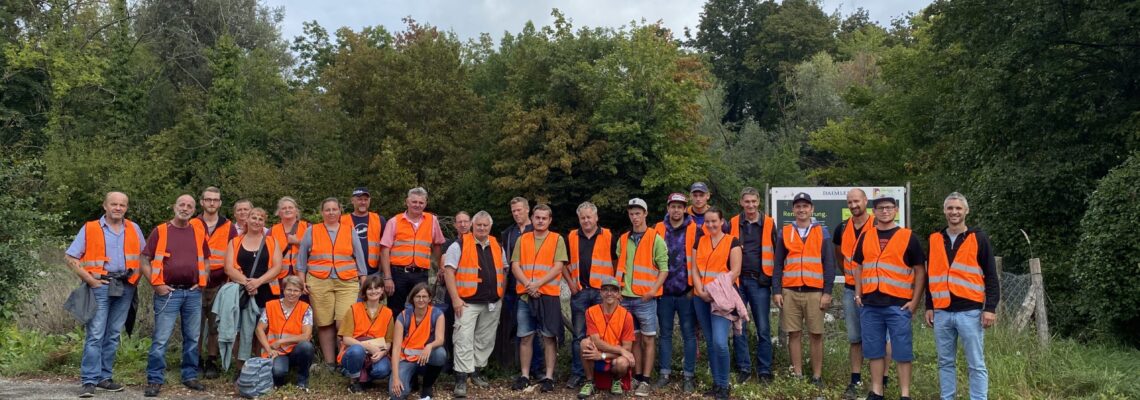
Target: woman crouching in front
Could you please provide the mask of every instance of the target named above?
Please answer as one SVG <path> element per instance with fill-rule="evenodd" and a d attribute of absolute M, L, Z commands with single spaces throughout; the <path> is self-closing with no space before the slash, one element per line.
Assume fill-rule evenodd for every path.
<path fill-rule="evenodd" d="M 445 318 L 442 311 L 431 306 L 432 297 L 426 283 L 418 283 L 409 294 L 406 307 L 396 320 L 394 327 L 394 340 L 391 359 L 393 380 L 391 379 L 390 390 L 391 400 L 405 400 L 410 391 L 412 381 L 415 375 L 423 375 L 420 398 L 428 398 L 432 396 L 433 386 L 442 369 L 447 357 L 446 350 L 442 348 L 445 338 Z"/>
<path fill-rule="evenodd" d="M 258 340 L 262 347 L 262 356 L 273 359 L 272 372 L 275 386 L 280 387 L 286 383 L 290 370 L 296 370 L 296 386 L 307 392 L 309 372 L 314 356 L 314 347 L 310 342 L 312 331 L 313 315 L 308 304 L 299 300 L 303 290 L 301 280 L 291 274 L 284 279 L 284 297 L 280 300 L 272 300 L 268 302 L 259 319 L 256 332 Z"/>

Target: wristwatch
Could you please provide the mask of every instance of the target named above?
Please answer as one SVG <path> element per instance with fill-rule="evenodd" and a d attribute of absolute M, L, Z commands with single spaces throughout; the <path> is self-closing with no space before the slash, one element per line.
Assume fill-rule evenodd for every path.
<path fill-rule="evenodd" d="M 602 353 L 601 358 L 604 361 L 606 358 L 606 353 Z"/>

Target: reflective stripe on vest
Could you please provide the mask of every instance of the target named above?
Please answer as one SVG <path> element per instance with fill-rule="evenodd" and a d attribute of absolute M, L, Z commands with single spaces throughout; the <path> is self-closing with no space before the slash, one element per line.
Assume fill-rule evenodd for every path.
<path fill-rule="evenodd" d="M 166 285 L 163 273 L 166 258 L 170 256 L 168 249 L 168 227 L 169 223 L 164 223 L 155 228 L 158 235 L 154 257 L 150 264 L 151 268 L 151 274 L 150 279 L 152 286 Z M 194 234 L 194 239 L 196 244 L 197 256 L 198 286 L 203 287 L 207 286 L 208 276 L 208 270 L 206 266 L 206 260 L 203 251 L 202 244 L 206 242 L 206 234 L 203 228 L 193 224 L 189 224 Z"/>
<path fill-rule="evenodd" d="M 106 242 L 99 219 L 85 223 L 85 248 L 83 256 L 79 259 L 81 267 L 89 273 L 103 275 L 107 274 L 104 264 L 111 260 L 106 251 Z M 124 229 L 124 266 L 129 271 L 134 271 L 128 279 L 129 283 L 136 284 L 139 277 L 138 270 L 140 266 L 140 257 L 141 253 L 140 240 L 136 224 L 129 220 L 124 219 L 123 225 Z"/>
<path fill-rule="evenodd" d="M 561 237 L 557 233 L 549 232 L 543 240 L 541 248 L 536 248 L 534 232 L 526 232 L 519 238 L 520 268 L 527 279 L 532 281 L 541 279 L 548 274 L 550 270 L 554 268 L 557 244 Z M 560 279 L 555 278 L 546 284 L 540 287 L 539 292 L 545 295 L 560 296 Z M 516 285 L 516 293 L 521 294 L 526 293 L 526 287 L 519 282 Z"/>
<path fill-rule="evenodd" d="M 406 218 L 405 213 L 394 215 L 395 225 L 394 241 L 390 250 L 390 264 L 396 266 L 414 266 L 424 269 L 429 269 L 432 250 L 433 231 L 435 218 L 433 214 L 424 212 L 418 228 Z"/>
<path fill-rule="evenodd" d="M 900 228 L 894 234 L 884 249 L 880 250 L 878 234 L 878 229 L 872 229 L 866 232 L 863 239 L 862 288 L 862 294 L 868 294 L 877 291 L 900 299 L 911 299 L 913 295 L 913 270 L 905 265 L 904 256 L 910 241 L 911 231 L 905 228 Z"/>
<path fill-rule="evenodd" d="M 760 234 L 761 240 L 761 262 L 762 272 L 769 278 L 773 276 L 774 266 L 774 245 L 772 236 L 775 226 L 773 219 L 766 214 L 763 215 L 762 230 Z M 736 215 L 730 221 L 730 234 L 737 238 L 741 238 L 739 230 L 741 215 Z"/>
<path fill-rule="evenodd" d="M 308 260 L 308 273 L 319 279 L 328 279 L 334 271 L 337 277 L 342 280 L 356 279 L 359 275 L 353 249 L 353 241 L 357 240 L 353 231 L 347 225 L 341 224 L 334 242 L 325 224 L 321 223 L 313 226 L 311 235 L 312 243 Z"/>
<path fill-rule="evenodd" d="M 706 287 L 721 275 L 730 272 L 729 262 L 732 248 L 731 244 L 735 237 L 730 234 L 725 234 L 715 246 L 712 245 L 712 240 L 711 236 L 702 236 L 697 246 L 696 263 L 694 268 L 695 274 L 689 274 L 689 279 L 690 285 L 693 285 L 693 276 L 696 275 L 701 278 L 702 285 Z"/>
<path fill-rule="evenodd" d="M 366 257 L 368 267 L 374 269 L 379 265 L 381 244 L 380 243 L 383 227 L 380 223 L 380 219 L 378 214 L 370 211 L 367 216 L 366 248 L 364 250 Z M 342 225 L 353 226 L 355 236 L 355 225 L 352 212 L 342 215 L 341 221 Z"/>
<path fill-rule="evenodd" d="M 849 218 L 845 223 L 843 232 L 841 232 L 842 237 L 841 252 L 844 257 L 842 261 L 844 274 L 845 284 L 851 286 L 855 286 L 854 271 L 858 265 L 852 261 L 858 241 L 859 236 L 873 228 L 873 223 L 868 219 L 857 233 L 853 222 Z"/>
<path fill-rule="evenodd" d="M 283 224 L 279 223 L 272 227 L 270 234 L 276 242 L 286 246 L 279 250 L 283 252 L 282 259 L 282 267 L 278 274 L 278 279 L 282 279 L 291 274 L 296 275 L 295 267 L 297 254 L 299 250 L 299 244 L 288 244 L 288 235 L 285 230 Z M 295 235 L 299 238 L 303 238 L 310 225 L 306 221 L 298 220 L 294 225 L 296 230 Z"/>
<path fill-rule="evenodd" d="M 298 301 L 287 318 L 284 314 L 283 306 L 281 300 L 272 300 L 266 303 L 265 311 L 268 324 L 266 335 L 271 348 L 275 347 L 274 343 L 289 336 L 301 335 L 303 331 L 303 326 L 304 315 L 310 306 L 302 301 Z M 292 344 L 283 347 L 280 353 L 283 355 L 290 353 L 297 344 Z M 264 348 L 262 351 L 262 357 L 268 357 L 268 352 Z"/>
<path fill-rule="evenodd" d="M 611 245 L 612 241 L 612 234 L 610 230 L 605 228 L 598 228 L 594 240 L 594 246 L 591 255 L 591 262 L 589 282 L 589 286 L 600 290 L 603 277 L 615 277 Z M 577 282 L 580 278 L 579 257 L 579 230 L 572 230 L 567 237 L 568 241 L 571 279 Z"/>
<path fill-rule="evenodd" d="M 409 327 L 405 327 L 404 336 L 402 343 L 402 357 L 404 361 L 414 362 L 418 361 L 421 356 L 425 356 L 422 351 L 430 339 L 429 336 L 432 330 L 432 316 L 433 310 L 430 304 L 419 324 L 415 319 L 414 311 L 410 309 L 404 311 L 408 316 Z"/>
<path fill-rule="evenodd" d="M 363 302 L 358 302 L 353 304 L 349 312 L 353 314 L 353 338 L 359 341 L 369 339 L 384 338 L 387 334 L 388 328 L 392 320 L 392 310 L 383 304 L 379 304 L 377 313 L 374 319 L 369 317 L 366 304 Z M 340 344 L 340 348 L 336 360 L 340 364 L 348 347 L 341 339 Z"/>
<path fill-rule="evenodd" d="M 654 261 L 654 250 L 657 232 L 649 227 L 642 235 L 642 240 L 637 247 L 632 262 L 632 276 L 630 289 L 636 296 L 644 296 L 657 283 L 659 270 Z M 618 264 L 617 280 L 625 287 L 624 276 L 627 264 L 629 232 L 625 232 L 619 239 L 619 246 L 620 252 Z M 658 297 L 664 292 L 661 284 L 653 294 Z"/>
<path fill-rule="evenodd" d="M 239 251 L 246 234 L 242 234 L 231 241 L 231 261 L 235 269 L 239 271 L 243 271 L 243 267 L 238 263 L 237 258 Z M 275 240 L 269 236 L 264 237 L 266 250 L 266 254 L 270 256 L 267 266 L 272 269 L 272 256 L 277 248 Z M 268 283 L 272 294 L 275 296 L 280 296 L 280 286 L 277 279 L 270 279 Z M 261 277 L 246 276 L 250 279 L 256 279 Z M 256 266 L 252 266 L 251 271 L 255 270 Z"/>
<path fill-rule="evenodd" d="M 479 246 L 473 234 L 467 233 L 460 238 L 461 246 L 461 253 L 455 273 L 455 282 L 457 294 L 464 300 L 476 294 L 479 285 L 482 281 L 479 274 L 481 266 L 479 262 Z M 504 295 L 505 277 L 502 254 L 502 249 L 496 238 L 488 235 L 488 245 L 492 254 L 493 263 L 490 267 L 496 270 L 496 293 L 500 298 Z"/>
<path fill-rule="evenodd" d="M 690 270 L 693 268 L 694 256 L 694 248 L 697 235 L 697 225 L 691 219 L 685 230 L 685 244 L 686 268 Z M 654 230 L 665 240 L 667 232 L 664 221 L 658 223 L 654 226 Z M 667 247 L 670 241 L 666 240 Z M 690 277 L 690 287 L 692 285 Z"/>
<path fill-rule="evenodd" d="M 806 242 L 799 234 L 798 229 L 792 222 L 783 227 L 782 239 L 787 252 L 784 262 L 782 281 L 782 287 L 808 287 L 822 289 L 824 285 L 824 280 L 822 259 L 823 239 L 822 228 L 819 224 L 810 227 Z"/>
<path fill-rule="evenodd" d="M 948 259 L 944 236 L 938 231 L 929 236 L 930 249 L 928 282 L 933 304 L 936 309 L 944 309 L 949 307 L 951 302 L 951 295 L 980 303 L 985 303 L 985 296 L 984 275 L 977 259 L 978 245 L 976 236 L 970 232 L 965 233 L 965 238 L 956 253 L 952 264 Z"/>
<path fill-rule="evenodd" d="M 204 220 L 200 216 L 189 221 L 193 225 L 197 225 L 202 231 L 207 233 L 207 242 L 210 252 L 207 259 L 207 264 L 210 270 L 218 270 L 224 267 L 226 248 L 230 240 L 229 234 L 231 230 L 231 220 L 226 220 L 220 224 L 216 225 L 214 231 L 210 233 Z"/>

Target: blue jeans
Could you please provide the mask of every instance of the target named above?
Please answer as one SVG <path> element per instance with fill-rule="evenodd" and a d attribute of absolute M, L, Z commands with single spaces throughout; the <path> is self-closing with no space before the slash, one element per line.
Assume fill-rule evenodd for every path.
<path fill-rule="evenodd" d="M 892 344 L 892 357 L 895 362 L 912 362 L 914 358 L 913 351 L 911 320 L 912 316 L 910 312 L 897 306 L 874 306 L 864 305 L 860 311 L 862 342 L 862 348 L 865 359 L 872 360 L 886 357 L 886 345 L 888 338 Z"/>
<path fill-rule="evenodd" d="M 125 322 L 131 304 L 137 288 L 132 285 L 124 285 L 123 295 L 119 297 L 108 297 L 108 286 L 105 285 L 91 290 L 94 295 L 96 304 L 96 312 L 94 316 L 85 326 L 85 338 L 81 363 L 81 378 L 82 384 L 96 384 L 104 380 L 112 379 L 112 372 L 117 350 L 120 343 L 120 334 Z"/>
<path fill-rule="evenodd" d="M 584 287 L 581 291 L 571 296 L 571 305 L 573 336 L 571 345 L 572 349 L 572 363 L 571 368 L 573 376 L 584 377 L 584 372 L 580 352 L 580 340 L 586 336 L 586 328 L 585 313 L 588 308 L 601 302 L 600 292 L 596 289 L 589 287 Z"/>
<path fill-rule="evenodd" d="M 970 400 L 987 399 L 988 387 L 988 372 L 985 364 L 984 351 L 984 330 L 981 323 L 982 309 L 957 312 L 934 310 L 934 333 L 937 349 L 941 399 L 955 399 L 957 379 L 956 372 L 957 342 L 960 337 L 968 368 Z"/>
<path fill-rule="evenodd" d="M 772 360 L 773 354 L 771 338 L 770 315 L 771 299 L 770 301 L 771 288 L 767 286 L 761 286 L 755 277 L 741 276 L 738 291 L 743 301 L 751 310 L 751 317 L 754 322 L 758 337 L 756 354 L 757 362 L 756 373 L 769 376 L 772 372 Z M 746 335 L 734 337 L 734 348 L 737 361 L 737 368 L 743 373 L 751 372 L 751 355 L 748 348 L 749 344 Z"/>
<path fill-rule="evenodd" d="M 286 355 L 282 355 L 273 359 L 272 372 L 275 387 L 283 386 L 286 382 L 291 368 L 297 371 L 296 385 L 302 387 L 307 387 L 310 368 L 313 361 L 315 349 L 311 342 L 300 342 Z"/>
<path fill-rule="evenodd" d="M 347 348 L 341 360 L 341 364 L 350 379 L 354 381 L 360 377 L 365 359 L 368 355 L 362 345 L 352 345 Z M 368 372 L 369 380 L 375 380 L 387 378 L 391 375 L 391 363 L 389 357 L 384 357 L 372 364 Z"/>
<path fill-rule="evenodd" d="M 849 343 L 854 344 L 862 343 L 861 324 L 859 312 L 860 308 L 854 300 L 854 289 L 844 287 L 842 302 L 844 307 L 846 330 L 847 328 L 847 336 Z"/>
<path fill-rule="evenodd" d="M 723 317 L 711 314 L 711 305 L 698 297 L 694 296 L 692 302 L 696 317 L 707 340 L 707 346 L 709 354 L 709 363 L 713 378 L 714 386 L 728 388 L 729 384 L 730 357 L 728 347 L 728 337 L 732 332 L 732 322 Z"/>
<path fill-rule="evenodd" d="M 391 399 L 403 399 L 407 398 L 411 391 L 413 377 L 417 374 L 423 374 L 428 366 L 432 366 L 442 368 L 446 361 L 447 356 L 447 352 L 442 348 L 437 347 L 432 350 L 427 365 L 421 366 L 416 362 L 411 362 L 400 359 L 399 365 L 398 378 L 403 385 L 403 391 L 400 396 L 392 395 Z M 390 393 L 391 391 L 391 382 L 390 384 Z"/>
<path fill-rule="evenodd" d="M 183 382 L 197 379 L 199 358 L 199 343 L 202 312 L 202 291 L 196 289 L 192 290 L 173 290 L 165 296 L 155 295 L 153 303 L 155 324 L 152 344 L 148 353 L 147 374 L 147 383 L 164 384 L 166 365 L 165 356 L 167 343 L 174 328 L 175 320 L 181 316 L 181 330 L 183 341 L 182 345 L 181 378 Z"/>
<path fill-rule="evenodd" d="M 626 310 L 634 316 L 634 329 L 636 333 L 645 336 L 655 336 L 658 330 L 657 309 L 657 298 L 646 302 L 639 297 L 623 297 L 621 304 Z"/>
<path fill-rule="evenodd" d="M 662 329 L 659 330 L 658 353 L 658 366 L 662 376 L 670 375 L 672 363 L 674 315 L 679 316 L 683 345 L 683 376 L 688 377 L 695 376 L 697 345 L 695 330 L 695 318 L 692 300 L 690 294 L 678 296 L 664 295 L 658 298 L 658 318 Z"/>

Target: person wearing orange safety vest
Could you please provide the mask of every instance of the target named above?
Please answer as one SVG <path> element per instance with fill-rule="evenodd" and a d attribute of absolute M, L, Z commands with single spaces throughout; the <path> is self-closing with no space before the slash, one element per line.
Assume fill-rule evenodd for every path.
<path fill-rule="evenodd" d="M 365 251 L 367 262 L 367 274 L 371 275 L 379 272 L 381 247 L 380 242 L 383 229 L 386 223 L 386 219 L 377 213 L 369 211 L 371 199 L 369 190 L 365 187 L 357 187 L 352 191 L 351 202 L 353 207 L 352 212 L 345 214 L 346 224 L 353 227 L 362 247 Z"/>
<path fill-rule="evenodd" d="M 859 266 L 855 269 L 856 303 L 860 310 L 863 356 L 871 361 L 872 384 L 867 400 L 883 400 L 883 373 L 885 369 L 886 343 L 889 336 L 892 349 L 892 357 L 897 365 L 901 399 L 909 400 L 912 365 L 914 357 L 911 319 L 923 293 L 926 280 L 926 256 L 917 238 L 910 229 L 900 227 L 895 221 L 898 211 L 898 200 L 889 196 L 876 198 L 872 203 L 875 221 L 875 229 L 866 231 L 858 240 L 852 260 Z"/>
<path fill-rule="evenodd" d="M 380 268 L 385 280 L 385 289 L 388 296 L 388 306 L 396 313 L 401 312 L 409 289 L 419 283 L 427 283 L 432 263 L 438 261 L 442 245 L 446 240 L 440 227 L 438 218 L 433 214 L 424 211 L 427 206 L 428 198 L 427 191 L 420 186 L 409 190 L 405 201 L 406 211 L 390 218 L 385 226 L 380 239 Z"/>
<path fill-rule="evenodd" d="M 875 227 L 867 208 L 868 200 L 865 192 L 859 188 L 853 188 L 846 193 L 846 204 L 851 216 L 836 226 L 832 240 L 837 263 L 842 269 L 844 277 L 844 288 L 842 300 L 844 308 L 844 317 L 849 345 L 849 357 L 851 376 L 843 397 L 848 400 L 856 398 L 863 385 L 861 371 L 863 362 L 861 326 L 859 308 L 855 303 L 855 294 L 854 271 L 857 266 L 852 260 L 859 237 L 865 232 Z M 888 365 L 884 362 L 883 376 L 886 376 Z M 886 355 L 889 359 L 890 349 L 888 344 Z"/>
<path fill-rule="evenodd" d="M 191 195 L 185 194 L 178 197 L 173 207 L 174 218 L 156 227 L 150 234 L 141 255 L 149 262 L 141 264 L 142 276 L 147 277 L 153 289 L 154 328 L 151 347 L 148 353 L 147 374 L 147 386 L 143 394 L 148 397 L 158 396 L 165 381 L 166 362 L 165 357 L 166 347 L 177 319 L 181 318 L 182 346 L 181 380 L 184 386 L 196 391 L 206 390 L 198 378 L 199 354 L 199 343 L 202 319 L 202 289 L 207 286 L 209 270 L 205 263 L 209 250 L 206 231 L 189 222 L 195 211 L 195 198 Z"/>
<path fill-rule="evenodd" d="M 519 339 L 519 357 L 521 374 L 512 385 L 512 390 L 522 390 L 530 385 L 530 365 L 533 354 L 533 340 L 536 332 L 541 336 L 545 375 L 539 382 L 542 392 L 554 391 L 554 370 L 556 363 L 556 335 L 560 335 L 563 329 L 560 298 L 562 273 L 568 260 L 566 244 L 562 236 L 549 230 L 552 220 L 552 210 L 547 204 L 537 204 L 532 213 L 533 231 L 522 234 L 513 248 L 511 259 L 511 270 L 516 279 L 515 292 L 520 296 L 517 311 L 517 335 Z"/>
<path fill-rule="evenodd" d="M 272 374 L 275 388 L 283 386 L 287 381 L 290 370 L 296 370 L 295 385 L 303 391 L 308 391 L 309 372 L 313 361 L 315 349 L 311 342 L 313 319 L 313 312 L 308 303 L 299 300 L 305 286 L 298 276 L 289 276 L 283 280 L 282 288 L 285 295 L 279 300 L 271 300 L 261 312 L 255 333 L 262 348 L 261 356 L 272 359 Z"/>
<path fill-rule="evenodd" d="M 297 274 L 309 294 L 322 355 L 325 365 L 335 366 L 336 344 L 336 334 L 339 323 L 345 314 L 357 300 L 359 289 L 366 274 L 365 258 L 352 226 L 343 223 L 341 205 L 337 198 L 328 198 L 321 202 L 322 223 L 314 224 L 302 238 L 297 259 Z"/>
<path fill-rule="evenodd" d="M 757 348 L 755 354 L 757 361 L 755 372 L 761 381 L 769 382 L 773 379 L 772 368 L 772 344 L 770 330 L 770 311 L 772 288 L 772 278 L 775 261 L 775 243 L 778 232 L 773 218 L 762 212 L 760 192 L 752 187 L 745 187 L 741 192 L 739 203 L 743 212 L 731 218 L 726 225 L 729 229 L 728 233 L 740 240 L 742 251 L 741 273 L 739 280 L 739 295 L 751 310 L 751 315 L 757 331 Z M 733 338 L 734 359 L 740 383 L 750 379 L 753 370 L 751 360 L 752 356 L 746 329 L 742 334 Z"/>
<path fill-rule="evenodd" d="M 296 264 L 301 240 L 308 231 L 310 224 L 306 221 L 302 220 L 299 215 L 301 210 L 297 203 L 292 197 L 284 196 L 278 200 L 275 215 L 280 218 L 280 222 L 274 225 L 269 230 L 269 234 L 275 242 L 282 245 L 277 249 L 282 255 L 282 266 L 277 276 L 278 282 L 270 282 L 280 291 L 280 281 L 290 275 L 297 275 Z"/>
<path fill-rule="evenodd" d="M 349 380 L 349 392 L 360 393 L 364 391 L 361 382 L 376 381 L 390 377 L 391 371 L 391 363 L 388 358 L 391 344 L 394 337 L 394 320 L 392 311 L 381 302 L 385 299 L 382 277 L 378 274 L 367 276 L 359 294 L 363 301 L 355 303 L 343 318 L 338 334 L 341 338 L 340 349 L 337 360 Z"/>
<path fill-rule="evenodd" d="M 427 283 L 418 283 L 408 293 L 408 299 L 404 309 L 395 320 L 391 360 L 392 372 L 389 390 L 390 398 L 394 400 L 403 400 L 409 397 L 415 376 L 420 375 L 422 378 L 419 399 L 431 399 L 435 383 L 446 361 L 448 351 L 443 347 L 444 341 L 445 319 L 442 311 L 432 305 L 432 296 Z"/>
<path fill-rule="evenodd" d="M 123 386 L 113 380 L 112 373 L 120 335 L 136 292 L 136 285 L 140 275 L 140 254 L 145 245 L 143 233 L 137 224 L 124 218 L 128 208 L 128 196 L 120 192 L 108 192 L 103 201 L 104 215 L 97 220 L 89 221 L 83 225 L 65 253 L 65 257 L 72 270 L 88 287 L 96 303 L 95 314 L 84 324 L 85 334 L 80 368 L 82 385 L 80 397 L 92 397 L 97 389 L 113 392 L 123 391 Z"/>
<path fill-rule="evenodd" d="M 449 246 L 443 257 L 444 277 L 456 322 L 453 343 L 453 368 L 456 374 L 456 385 L 452 394 L 458 398 L 467 397 L 467 379 L 470 375 L 477 384 L 485 384 L 486 380 L 479 376 L 479 370 L 486 367 L 495 343 L 497 330 L 502 309 L 502 299 L 506 291 L 507 261 L 504 250 L 496 238 L 490 235 L 493 219 L 487 211 L 479 211 L 471 219 L 471 232 L 464 234 Z"/>
<path fill-rule="evenodd" d="M 669 274 L 668 248 L 662 234 L 647 226 L 648 208 L 647 203 L 639 198 L 632 198 L 627 204 L 627 211 L 631 224 L 631 230 L 623 234 L 618 241 L 618 257 L 616 278 L 622 283 L 622 306 L 634 315 L 637 338 L 633 351 L 636 360 L 634 368 L 635 377 L 634 394 L 640 397 L 648 396 L 652 389 L 649 381 L 655 366 L 656 346 L 656 336 L 659 329 L 657 310 L 657 298 L 663 294 L 663 285 Z"/>
<path fill-rule="evenodd" d="M 247 214 L 247 226 L 253 228 L 231 241 L 226 257 L 225 271 L 231 282 L 239 283 L 248 295 L 253 297 L 258 307 L 263 308 L 269 300 L 280 298 L 281 294 L 277 277 L 278 272 L 281 268 L 281 252 L 277 250 L 279 246 L 273 238 L 265 234 L 264 228 L 268 213 L 263 208 L 252 208 Z"/>
<path fill-rule="evenodd" d="M 580 204 L 576 211 L 580 229 L 571 230 L 567 237 L 570 262 L 563 274 L 571 291 L 570 304 L 573 339 L 571 343 L 571 376 L 567 383 L 567 388 L 575 389 L 582 384 L 586 376 L 580 356 L 580 341 L 586 337 L 586 318 L 585 313 L 587 309 L 601 302 L 600 288 L 602 280 L 607 277 L 614 277 L 614 250 L 616 246 L 616 237 L 609 229 L 598 226 L 597 206 L 588 201 Z"/>
<path fill-rule="evenodd" d="M 943 210 L 948 226 L 929 236 L 928 280 L 925 317 L 926 324 L 933 327 L 938 360 L 941 399 L 955 399 L 957 383 L 956 364 L 958 341 L 961 340 L 968 367 L 969 398 L 973 400 L 986 399 L 988 394 L 988 371 L 985 364 L 983 341 L 984 331 L 996 322 L 996 308 L 1000 299 L 1000 286 L 993 253 L 988 236 L 979 229 L 967 226 L 965 221 L 970 209 L 967 200 L 961 193 L 953 192 L 944 201 Z"/>
<path fill-rule="evenodd" d="M 803 377 L 802 336 L 804 330 L 808 330 L 811 355 L 812 375 L 809 382 L 818 387 L 823 387 L 822 377 L 824 313 L 831 303 L 831 294 L 835 271 L 833 245 L 823 226 L 813 221 L 814 205 L 809 194 L 801 192 L 793 197 L 794 222 L 784 225 L 776 240 L 775 259 L 772 287 L 774 292 L 773 299 L 776 305 L 781 308 L 781 326 L 788 334 L 789 348 L 794 377 Z"/>
<path fill-rule="evenodd" d="M 635 361 L 632 351 L 635 336 L 633 323 L 634 317 L 620 305 L 621 298 L 619 282 L 612 276 L 602 277 L 599 290 L 603 299 L 601 303 L 590 307 L 586 312 L 586 337 L 582 339 L 582 347 L 579 356 L 588 363 L 584 371 L 586 380 L 578 395 L 579 400 L 591 397 L 595 391 L 594 376 L 599 372 L 610 374 L 611 380 L 610 394 L 621 396 L 624 392 L 622 380 L 631 370 Z"/>
<path fill-rule="evenodd" d="M 203 213 L 189 222 L 206 232 L 209 251 L 206 263 L 210 274 L 207 286 L 202 290 L 203 302 L 203 323 L 201 336 L 205 342 L 204 349 L 205 356 L 202 360 L 201 370 L 205 379 L 216 379 L 219 375 L 219 368 L 218 363 L 219 351 L 217 337 L 217 320 L 210 316 L 214 300 L 221 286 L 228 280 L 224 269 L 225 255 L 231 240 L 239 235 L 235 224 L 219 213 L 222 203 L 221 192 L 217 187 L 211 186 L 205 189 L 201 195 L 199 203 L 203 208 Z"/>
<path fill-rule="evenodd" d="M 669 269 L 667 277 L 663 285 L 662 294 L 657 300 L 657 312 L 659 325 L 666 328 L 660 330 L 657 343 L 659 379 L 653 386 L 654 389 L 661 389 L 668 385 L 673 361 L 673 335 L 674 317 L 679 320 L 682 337 L 683 360 L 682 371 L 683 378 L 682 389 L 685 393 L 692 393 L 696 387 L 694 380 L 697 354 L 696 319 L 691 298 L 692 285 L 688 274 L 694 255 L 694 248 L 698 235 L 698 227 L 692 216 L 688 215 L 686 209 L 687 199 L 685 195 L 679 192 L 670 194 L 667 198 L 666 218 L 654 226 L 654 231 L 664 239 L 667 248 Z"/>

